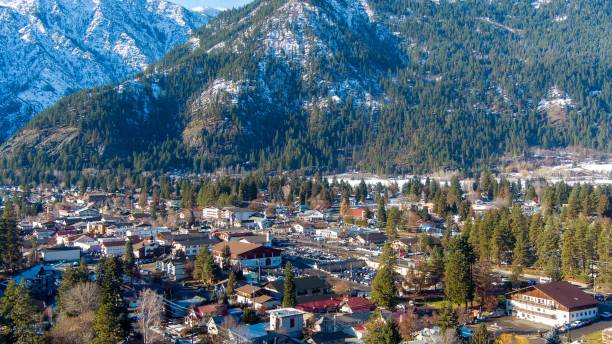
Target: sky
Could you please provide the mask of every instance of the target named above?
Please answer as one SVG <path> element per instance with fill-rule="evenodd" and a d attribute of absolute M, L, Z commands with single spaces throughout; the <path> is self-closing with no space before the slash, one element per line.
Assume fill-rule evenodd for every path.
<path fill-rule="evenodd" d="M 224 9 L 241 6 L 247 4 L 253 0 L 170 0 L 181 5 L 188 8 L 192 8 L 206 6 L 215 8 Z"/>

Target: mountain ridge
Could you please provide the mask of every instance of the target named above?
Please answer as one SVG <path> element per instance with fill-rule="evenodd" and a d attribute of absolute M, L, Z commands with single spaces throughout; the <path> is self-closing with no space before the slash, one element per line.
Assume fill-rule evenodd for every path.
<path fill-rule="evenodd" d="M 120 1 L 112 0 L 17 0 L 19 1 L 0 1 L 0 31 L 4 32 L 0 41 L 5 48 L 0 54 L 0 87 L 6 90 L 0 97 L 0 123 L 5 130 L 0 134 L 0 142 L 3 136 L 8 136 L 36 113 L 51 105 L 60 98 L 77 90 L 118 81 L 145 68 L 149 64 L 156 61 L 176 45 L 184 43 L 194 30 L 205 24 L 213 13 L 196 14 L 170 2 L 153 0 Z"/>
<path fill-rule="evenodd" d="M 227 167 L 277 169 L 305 169 L 344 170 L 351 168 L 387 173 L 429 171 L 437 169 L 481 169 L 491 165 L 503 154 L 524 155 L 531 146 L 562 147 L 575 144 L 610 152 L 610 84 L 607 79 L 611 57 L 596 47 L 611 45 L 609 38 L 602 34 L 611 25 L 599 20 L 603 4 L 593 3 L 577 8 L 573 2 L 553 2 L 536 8 L 530 4 L 484 3 L 476 1 L 434 3 L 426 0 L 285 0 L 257 1 L 240 9 L 226 11 L 196 32 L 198 38 L 176 48 L 137 77 L 119 84 L 86 91 L 64 99 L 32 121 L 22 132 L 0 147 L 4 169 L 34 166 L 33 170 L 76 171 L 82 169 L 109 170 L 122 167 L 142 172 L 175 169 L 204 172 Z M 593 17 L 594 23 L 577 14 L 585 12 Z M 569 41 L 579 42 L 581 46 L 567 47 Z M 33 142 L 47 144 L 42 148 L 33 148 Z"/>

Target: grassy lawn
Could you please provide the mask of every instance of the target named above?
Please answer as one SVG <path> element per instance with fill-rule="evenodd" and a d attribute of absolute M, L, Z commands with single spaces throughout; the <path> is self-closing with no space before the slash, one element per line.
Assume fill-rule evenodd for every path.
<path fill-rule="evenodd" d="M 433 307 L 440 310 L 446 301 L 442 300 L 437 300 L 439 301 L 433 301 L 425 302 L 426 305 Z M 464 307 L 463 303 L 462 305 L 453 304 L 453 309 L 462 308 Z"/>
<path fill-rule="evenodd" d="M 579 339 L 583 339 L 585 344 L 601 344 L 602 342 L 602 331 L 598 331 L 596 332 L 590 333 L 590 334 L 582 337 Z"/>

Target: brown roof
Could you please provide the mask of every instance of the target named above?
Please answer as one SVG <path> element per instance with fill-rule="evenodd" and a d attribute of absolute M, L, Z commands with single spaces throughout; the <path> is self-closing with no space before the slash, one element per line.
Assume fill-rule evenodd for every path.
<path fill-rule="evenodd" d="M 242 295 L 246 296 L 251 297 L 257 293 L 262 289 L 259 287 L 247 284 L 236 289 L 236 292 Z"/>
<path fill-rule="evenodd" d="M 598 304 L 591 295 L 584 292 L 576 286 L 566 281 L 559 281 L 536 285 L 535 288 L 536 288 L 553 299 L 558 303 L 566 307 L 571 310 L 577 308 L 583 308 L 587 306 L 592 306 Z"/>
<path fill-rule="evenodd" d="M 262 304 L 272 300 L 274 300 L 274 298 L 268 295 L 262 295 L 253 299 L 253 302 L 258 304 Z"/>
<path fill-rule="evenodd" d="M 568 309 L 570 311 L 597 306 L 598 302 L 590 295 L 584 292 L 576 286 L 566 281 L 558 281 L 549 283 L 539 284 L 518 290 L 509 294 L 522 293 L 531 290 L 537 290 L 541 292 L 552 299 L 557 303 Z"/>
<path fill-rule="evenodd" d="M 217 244 L 212 247 L 212 252 L 214 253 L 221 254 L 223 251 L 225 246 L 228 245 L 231 253 L 231 258 L 236 258 L 240 255 L 255 249 L 262 246 L 261 245 L 249 243 L 245 243 L 237 241 L 231 241 L 227 242 L 222 242 Z"/>

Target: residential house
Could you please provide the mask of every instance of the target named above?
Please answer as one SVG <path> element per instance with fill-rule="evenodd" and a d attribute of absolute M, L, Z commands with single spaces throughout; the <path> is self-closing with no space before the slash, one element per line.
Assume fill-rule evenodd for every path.
<path fill-rule="evenodd" d="M 100 250 L 100 246 L 99 242 L 95 239 L 88 235 L 82 235 L 72 241 L 72 245 L 81 249 L 84 253 L 99 252 Z"/>
<path fill-rule="evenodd" d="M 554 282 L 534 285 L 511 292 L 506 295 L 507 302 L 506 305 L 508 313 L 518 318 L 550 326 L 558 326 L 578 320 L 592 320 L 598 318 L 598 302 L 594 299 L 592 295 L 587 294 L 576 286 L 565 281 Z"/>
<path fill-rule="evenodd" d="M 106 257 L 118 257 L 122 256 L 125 252 L 125 241 L 106 241 L 101 243 L 100 248 L 101 253 Z"/>
<path fill-rule="evenodd" d="M 173 281 L 179 281 L 185 279 L 187 276 L 185 270 L 185 266 L 184 268 L 185 262 L 182 260 L 176 260 L 169 259 L 163 260 L 156 261 L 156 270 L 161 272 L 169 279 Z"/>
<path fill-rule="evenodd" d="M 133 245 L 133 251 L 136 258 L 140 259 L 153 256 L 159 247 L 159 245 L 154 240 L 150 240 L 146 239 L 148 240 L 143 240 L 134 244 Z"/>
<path fill-rule="evenodd" d="M 304 312 L 294 308 L 281 308 L 268 311 L 270 318 L 269 320 L 270 324 L 270 330 L 280 334 L 292 337 L 301 337 L 304 326 Z"/>
<path fill-rule="evenodd" d="M 369 312 L 373 311 L 376 307 L 369 299 L 362 297 L 352 297 L 344 299 L 341 305 L 340 310 L 345 313 L 350 313 Z"/>
<path fill-rule="evenodd" d="M 358 234 L 355 238 L 357 242 L 361 244 L 361 245 L 382 244 L 386 241 L 387 237 L 384 233 L 375 231 L 369 231 L 364 233 Z"/>
<path fill-rule="evenodd" d="M 174 254 L 181 252 L 188 256 L 195 256 L 200 250 L 202 248 L 210 249 L 213 245 L 219 242 L 219 240 L 213 237 L 211 237 L 207 234 L 201 235 L 199 233 L 195 235 L 191 234 L 187 234 L 179 235 L 174 236 L 172 243 L 173 249 Z"/>
<path fill-rule="evenodd" d="M 336 240 L 344 238 L 346 238 L 348 235 L 345 231 L 337 228 L 325 228 L 323 229 L 316 229 L 316 233 L 315 231 L 316 236 L 324 238 L 330 240 Z"/>

